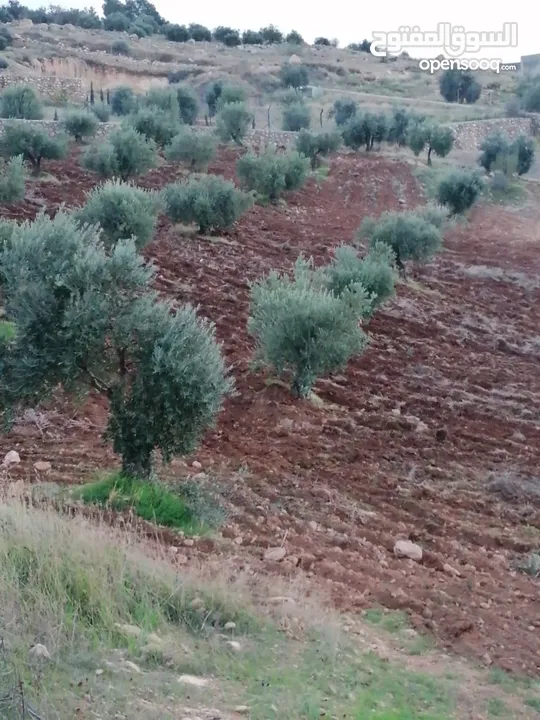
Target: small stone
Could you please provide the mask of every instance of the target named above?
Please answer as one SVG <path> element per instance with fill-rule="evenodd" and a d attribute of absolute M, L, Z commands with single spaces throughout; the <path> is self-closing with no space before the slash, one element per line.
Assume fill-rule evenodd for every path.
<path fill-rule="evenodd" d="M 443 566 L 443 568 L 444 572 L 455 577 L 460 577 L 461 573 L 457 569 L 446 563 Z"/>
<path fill-rule="evenodd" d="M 232 630 L 236 629 L 236 623 L 232 621 L 229 621 L 224 625 L 224 629 L 227 630 Z"/>
<path fill-rule="evenodd" d="M 486 652 L 483 656 L 483 659 L 487 666 L 492 664 L 492 660 L 490 655 Z"/>
<path fill-rule="evenodd" d="M 403 198 L 399 198 L 398 201 L 399 204 L 402 205 L 406 204 L 406 200 Z"/>
<path fill-rule="evenodd" d="M 243 544 L 243 539 L 241 536 L 237 536 L 237 537 L 233 539 L 235 540 L 233 541 L 236 545 L 240 545 L 239 546 Z"/>
<path fill-rule="evenodd" d="M 10 467 L 12 465 L 20 463 L 20 457 L 17 451 L 11 449 L 5 456 L 2 464 L 6 467 Z"/>
<path fill-rule="evenodd" d="M 124 665 L 127 669 L 131 670 L 136 673 L 141 673 L 141 670 L 139 666 L 132 662 L 128 660 L 124 660 Z"/>
<path fill-rule="evenodd" d="M 199 597 L 195 597 L 190 603 L 192 608 L 194 609 L 198 609 L 203 608 L 205 604 L 203 599 Z"/>
<path fill-rule="evenodd" d="M 42 644 L 36 644 L 30 649 L 29 654 L 32 658 L 47 660 L 50 660 L 51 658 L 50 654 L 46 647 Z"/>
<path fill-rule="evenodd" d="M 46 461 L 38 461 L 33 464 L 34 469 L 38 472 L 48 472 L 51 470 L 52 466 L 50 462 Z"/>
<path fill-rule="evenodd" d="M 250 707 L 245 705 L 239 705 L 234 708 L 234 712 L 241 714 L 246 714 L 250 712 Z"/>
<path fill-rule="evenodd" d="M 139 638 L 142 634 L 142 629 L 137 626 L 126 624 L 115 623 L 115 628 L 125 635 L 130 637 Z"/>
<path fill-rule="evenodd" d="M 268 598 L 268 603 L 273 605 L 288 604 L 294 605 L 296 601 L 292 598 L 284 596 L 275 596 L 273 597 Z"/>
<path fill-rule="evenodd" d="M 104 674 L 104 670 L 102 669 L 96 669 L 95 674 L 96 676 L 100 676 Z"/>
<path fill-rule="evenodd" d="M 195 544 L 193 539 L 189 538 L 188 538 L 183 541 L 183 545 L 187 547 L 191 547 Z"/>
<path fill-rule="evenodd" d="M 427 424 L 421 421 L 420 420 L 416 426 L 415 431 L 416 432 L 420 434 L 427 432 L 428 432 L 429 428 Z"/>
<path fill-rule="evenodd" d="M 278 562 L 284 559 L 286 555 L 286 550 L 282 547 L 274 547 L 276 548 L 271 548 L 265 551 L 264 555 L 264 559 L 268 561 L 276 561 Z"/>
<path fill-rule="evenodd" d="M 202 464 L 198 461 L 193 461 L 192 463 L 192 467 L 195 469 L 199 470 L 202 468 Z"/>
<path fill-rule="evenodd" d="M 226 645 L 234 652 L 240 652 L 242 648 L 240 643 L 237 641 L 231 640 L 226 642 Z"/>
<path fill-rule="evenodd" d="M 179 564 L 183 565 L 188 563 L 188 558 L 185 554 L 181 553 L 178 553 L 175 557 L 175 561 Z"/>
<path fill-rule="evenodd" d="M 318 524 L 314 521 L 313 520 L 308 522 L 308 526 L 311 530 L 316 531 L 318 528 Z"/>
<path fill-rule="evenodd" d="M 205 687 L 209 685 L 209 680 L 206 678 L 188 675 L 182 675 L 178 678 L 178 682 L 191 685 L 197 687 Z"/>
<path fill-rule="evenodd" d="M 404 557 L 420 562 L 422 559 L 422 549 L 419 545 L 407 540 L 397 540 L 394 546 L 394 553 L 397 558 Z"/>

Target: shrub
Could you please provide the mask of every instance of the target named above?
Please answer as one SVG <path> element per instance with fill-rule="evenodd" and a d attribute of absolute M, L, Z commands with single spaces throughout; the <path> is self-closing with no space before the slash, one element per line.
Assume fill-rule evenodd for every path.
<path fill-rule="evenodd" d="M 246 107 L 244 103 L 235 102 L 233 103 L 228 103 L 221 108 L 216 119 L 216 131 L 220 139 L 224 142 L 232 141 L 241 145 L 252 121 L 252 115 Z"/>
<path fill-rule="evenodd" d="M 296 140 L 296 148 L 299 153 L 310 159 L 312 169 L 317 168 L 320 164 L 320 158 L 336 151 L 340 147 L 342 137 L 337 133 L 313 133 L 306 130 L 301 130 Z"/>
<path fill-rule="evenodd" d="M 342 100 L 338 99 L 334 103 L 332 110 L 330 111 L 335 120 L 336 124 L 340 127 L 346 125 L 352 118 L 356 116 L 358 106 L 356 102 L 352 100 Z"/>
<path fill-rule="evenodd" d="M 107 16 L 104 20 L 104 29 L 110 31 L 120 31 L 118 32 L 126 31 L 129 29 L 131 22 L 128 16 L 123 13 L 119 12 L 114 12 Z"/>
<path fill-rule="evenodd" d="M 243 186 L 251 190 L 275 203 L 281 194 L 286 190 L 293 190 L 299 188 L 305 181 L 309 167 L 308 161 L 297 153 L 279 154 L 269 151 L 258 156 L 253 153 L 246 154 L 237 161 L 236 170 L 239 178 Z"/>
<path fill-rule="evenodd" d="M 186 42 L 190 39 L 190 35 L 189 31 L 185 25 L 170 24 L 166 26 L 164 33 L 165 37 L 170 41 L 175 42 Z"/>
<path fill-rule="evenodd" d="M 428 218 L 414 212 L 387 212 L 382 214 L 378 220 L 371 218 L 366 218 L 361 225 L 358 232 L 358 239 L 369 238 L 370 247 L 376 247 L 379 242 L 388 246 L 395 255 L 397 267 L 403 272 L 404 268 L 403 263 L 409 260 L 420 262 L 428 261 L 441 247 L 442 239 L 439 228 Z"/>
<path fill-rule="evenodd" d="M 129 184 L 117 181 L 109 181 L 97 187 L 88 193 L 85 204 L 77 214 L 78 222 L 93 225 L 99 225 L 106 247 L 110 248 L 120 240 L 133 239 L 137 249 L 143 249 L 152 239 L 154 234 L 158 208 L 158 203 L 154 194 L 150 192 Z"/>
<path fill-rule="evenodd" d="M 285 88 L 293 88 L 296 90 L 309 84 L 309 76 L 307 68 L 302 65 L 292 65 L 289 63 L 285 63 L 280 70 L 280 78 L 282 83 Z"/>
<path fill-rule="evenodd" d="M 327 289 L 340 298 L 347 291 L 353 291 L 359 286 L 366 292 L 366 303 L 361 312 L 362 316 L 369 317 L 380 306 L 394 295 L 397 276 L 394 265 L 396 257 L 387 245 L 379 243 L 373 247 L 365 258 L 361 259 L 354 248 L 349 246 L 341 246 L 335 250 L 333 262 L 323 270 L 325 276 Z"/>
<path fill-rule="evenodd" d="M 180 123 L 180 113 L 178 99 L 178 95 L 176 89 L 167 87 L 168 88 L 151 88 L 140 100 L 139 105 L 143 108 L 156 108 L 166 114 L 171 118 Z"/>
<path fill-rule="evenodd" d="M 417 157 L 427 146 L 428 151 L 427 160 L 428 165 L 432 165 L 431 156 L 432 152 L 441 157 L 447 156 L 453 147 L 454 141 L 454 136 L 451 128 L 437 125 L 426 122 L 418 122 L 413 124 L 408 133 L 408 144 Z"/>
<path fill-rule="evenodd" d="M 128 117 L 128 122 L 135 130 L 146 138 L 153 141 L 160 147 L 167 145 L 178 132 L 181 124 L 166 112 L 157 108 L 144 108 Z"/>
<path fill-rule="evenodd" d="M 61 136 L 51 137 L 41 128 L 30 125 L 13 123 L 5 126 L 0 142 L 1 154 L 5 157 L 23 156 L 24 160 L 30 163 L 36 176 L 40 173 L 42 160 L 55 160 L 64 158 L 67 153 L 67 136 Z"/>
<path fill-rule="evenodd" d="M 249 30 L 247 30 L 242 33 L 242 44 L 247 45 L 251 44 L 255 45 L 256 44 L 261 45 L 264 41 L 262 34 L 260 32 Z"/>
<path fill-rule="evenodd" d="M 518 97 L 514 97 L 507 102 L 505 106 L 505 116 L 511 118 L 520 117 L 522 114 L 522 108 L 520 99 Z"/>
<path fill-rule="evenodd" d="M 110 134 L 107 142 L 88 148 L 82 160 L 83 167 L 97 173 L 103 177 L 118 177 L 124 180 L 143 173 L 156 165 L 157 159 L 157 150 L 155 142 L 146 138 L 131 127 L 122 127 Z"/>
<path fill-rule="evenodd" d="M 413 123 L 421 122 L 422 119 L 417 116 L 413 113 L 404 109 L 395 109 L 389 119 L 387 138 L 387 141 L 392 144 L 396 144 L 400 147 L 405 147 L 408 143 L 408 135 L 409 129 Z"/>
<path fill-rule="evenodd" d="M 212 117 L 216 114 L 217 110 L 218 102 L 221 95 L 223 88 L 223 84 L 219 81 L 215 81 L 212 85 L 207 91 L 206 94 L 205 99 L 208 106 L 208 112 L 210 117 Z"/>
<path fill-rule="evenodd" d="M 113 113 L 120 116 L 128 115 L 136 109 L 137 98 L 133 90 L 126 86 L 121 86 L 114 89 L 111 95 L 110 102 L 111 108 Z"/>
<path fill-rule="evenodd" d="M 529 112 L 540 112 L 540 83 L 536 81 L 536 84 L 532 85 L 526 91 L 523 98 L 523 102 L 525 109 Z"/>
<path fill-rule="evenodd" d="M 296 103 L 284 109 L 282 127 L 284 131 L 299 131 L 302 129 L 309 129 L 311 122 L 311 115 L 309 107 L 308 107 L 302 103 Z"/>
<path fill-rule="evenodd" d="M 217 42 L 221 42 L 227 46 L 233 47 L 241 44 L 241 39 L 240 35 L 238 31 L 228 27 L 218 26 L 213 32 L 213 37 Z"/>
<path fill-rule="evenodd" d="M 365 297 L 361 292 L 348 291 L 339 297 L 325 289 L 318 273 L 313 270 L 312 262 L 299 258 L 296 264 L 293 278 L 275 271 L 251 285 L 251 299 L 248 331 L 256 340 L 256 359 L 270 365 L 279 375 L 290 370 L 292 374 L 291 390 L 299 397 L 308 397 L 318 377 L 342 369 L 353 355 L 361 353 L 367 344 L 367 337 L 359 325 L 359 305 L 365 305 Z"/>
<path fill-rule="evenodd" d="M 196 41 L 200 42 L 204 41 L 211 42 L 212 38 L 212 34 L 210 30 L 204 26 L 200 24 L 193 23 L 189 25 L 188 30 L 191 38 Z"/>
<path fill-rule="evenodd" d="M 108 253 L 102 245 L 96 227 L 78 227 L 76 219 L 59 212 L 52 221 L 42 214 L 34 223 L 26 223 L 13 229 L 13 241 L 1 253 L 0 264 L 4 278 L 3 289 L 7 311 L 17 328 L 15 338 L 3 348 L 2 387 L 6 408 L 27 404 L 33 407 L 48 396 L 60 383 L 66 391 L 91 387 L 107 396 L 109 403 L 109 417 L 106 434 L 122 457 L 123 476 L 146 478 L 151 476 L 153 450 L 159 449 L 164 460 L 169 461 L 172 456 L 192 451 L 202 433 L 214 420 L 231 388 L 213 326 L 198 317 L 190 305 L 173 312 L 169 304 L 158 301 L 148 290 L 153 271 L 137 253 L 132 241 L 120 241 Z"/>
<path fill-rule="evenodd" d="M 437 192 L 437 198 L 440 203 L 449 207 L 450 211 L 454 215 L 463 213 L 471 207 L 477 200 L 482 190 L 482 182 L 477 173 L 473 171 L 465 169 L 457 169 L 450 172 L 440 181 Z"/>
<path fill-rule="evenodd" d="M 0 25 L 0 49 L 5 50 L 9 46 L 13 44 L 13 37 L 11 33 L 8 28 L 4 25 Z M 9 22 L 12 20 L 6 21 L 2 20 L 1 22 Z"/>
<path fill-rule="evenodd" d="M 439 83 L 440 93 L 448 102 L 473 103 L 479 99 L 481 92 L 481 87 L 470 71 L 453 68 L 447 70 L 440 75 Z"/>
<path fill-rule="evenodd" d="M 213 137 L 205 133 L 196 132 L 188 127 L 183 127 L 179 131 L 172 139 L 170 143 L 165 149 L 165 157 L 170 162 L 182 162 L 188 164 L 191 170 L 200 170 L 205 168 L 214 157 L 216 152 L 216 144 Z"/>
<path fill-rule="evenodd" d="M 131 54 L 129 45 L 126 41 L 122 40 L 117 40 L 112 43 L 111 47 L 111 51 L 113 55 L 117 55 L 128 56 Z"/>
<path fill-rule="evenodd" d="M 480 146 L 481 152 L 477 162 L 489 173 L 497 158 L 508 155 L 509 149 L 509 140 L 507 135 L 499 131 L 499 132 L 492 133 L 484 139 Z"/>
<path fill-rule="evenodd" d="M 332 45 L 331 41 L 328 38 L 320 36 L 322 37 L 317 37 L 314 41 L 314 45 L 317 46 L 330 46 Z"/>
<path fill-rule="evenodd" d="M 43 107 L 34 89 L 30 87 L 14 85 L 5 89 L 0 96 L 0 115 L 3 118 L 16 119 L 43 119 Z"/>
<path fill-rule="evenodd" d="M 252 196 L 239 190 L 231 183 L 220 177 L 212 176 L 205 176 L 200 178 L 191 178 L 187 183 L 179 184 L 172 184 L 164 188 L 162 195 L 166 215 L 174 222 L 189 223 L 196 223 L 202 233 L 224 230 L 230 228 L 233 224 L 253 202 Z"/>
<path fill-rule="evenodd" d="M 2 56 L 0 56 L 0 69 L 7 69 L 9 65 L 9 64 L 6 58 Z"/>
<path fill-rule="evenodd" d="M 98 119 L 99 121 L 104 123 L 110 121 L 111 112 L 109 106 L 104 103 L 99 103 L 92 106 L 92 111 Z"/>
<path fill-rule="evenodd" d="M 217 101 L 217 109 L 220 110 L 224 105 L 232 103 L 245 103 L 247 99 L 246 92 L 243 87 L 232 85 L 221 85 L 221 89 Z"/>
<path fill-rule="evenodd" d="M 271 24 L 267 27 L 261 28 L 260 33 L 263 39 L 266 44 L 278 44 L 283 42 L 283 35 L 278 28 Z"/>
<path fill-rule="evenodd" d="M 77 142 L 81 142 L 84 138 L 93 136 L 96 133 L 98 124 L 95 115 L 84 111 L 74 111 L 67 116 L 63 124 L 65 129 L 68 134 L 74 137 Z"/>
<path fill-rule="evenodd" d="M 190 87 L 183 85 L 179 85 L 176 90 L 178 106 L 181 120 L 186 124 L 191 125 L 195 123 L 199 110 L 199 104 L 196 96 Z"/>
<path fill-rule="evenodd" d="M 386 139 L 388 132 L 388 126 L 386 117 L 383 113 L 376 115 L 369 112 L 364 114 L 357 114 L 351 118 L 343 128 L 342 134 L 345 145 L 357 150 L 364 144 L 367 151 L 373 148 L 375 142 L 379 143 Z"/>
<path fill-rule="evenodd" d="M 519 176 L 526 174 L 533 165 L 535 156 L 535 144 L 533 139 L 520 135 L 516 139 L 512 145 L 511 152 L 517 156 L 516 171 Z"/>
<path fill-rule="evenodd" d="M 23 200 L 25 195 L 25 179 L 23 161 L 23 156 L 17 156 L 8 161 L 0 161 L 0 203 L 13 203 Z"/>
<path fill-rule="evenodd" d="M 285 40 L 287 43 L 297 45 L 302 45 L 304 44 L 304 40 L 302 36 L 297 31 L 293 30 L 286 36 Z"/>

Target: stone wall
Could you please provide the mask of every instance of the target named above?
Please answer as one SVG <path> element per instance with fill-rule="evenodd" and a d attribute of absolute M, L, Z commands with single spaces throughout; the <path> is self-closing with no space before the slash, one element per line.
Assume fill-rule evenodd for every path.
<path fill-rule="evenodd" d="M 60 105 L 69 102 L 75 104 L 84 103 L 87 96 L 88 89 L 81 79 L 69 78 L 63 78 L 52 76 L 30 76 L 18 77 L 4 74 L 0 74 L 0 89 L 14 85 L 20 85 L 24 84 L 32 86 L 40 96 L 53 102 Z"/>
<path fill-rule="evenodd" d="M 455 148 L 463 150 L 477 150 L 485 137 L 494 132 L 500 131 L 506 133 L 512 140 L 520 134 L 531 135 L 535 135 L 537 126 L 534 117 L 506 118 L 462 122 L 451 124 L 455 134 Z"/>

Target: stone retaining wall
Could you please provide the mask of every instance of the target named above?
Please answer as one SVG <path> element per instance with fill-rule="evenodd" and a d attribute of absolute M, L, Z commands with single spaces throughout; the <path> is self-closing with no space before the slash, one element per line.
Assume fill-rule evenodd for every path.
<path fill-rule="evenodd" d="M 455 123 L 451 125 L 455 134 L 455 148 L 463 150 L 477 150 L 485 137 L 491 133 L 500 131 L 506 133 L 512 140 L 520 134 L 531 135 L 535 135 L 537 131 L 537 124 L 534 117 L 526 116 L 528 117 L 492 119 L 488 120 L 470 121 Z"/>
<path fill-rule="evenodd" d="M 18 77 L 4 74 L 0 74 L 0 90 L 8 86 L 25 84 L 33 87 L 40 96 L 59 105 L 69 102 L 75 104 L 84 103 L 86 99 L 88 90 L 81 79 L 69 78 L 63 78 L 52 76 L 34 76 Z"/>

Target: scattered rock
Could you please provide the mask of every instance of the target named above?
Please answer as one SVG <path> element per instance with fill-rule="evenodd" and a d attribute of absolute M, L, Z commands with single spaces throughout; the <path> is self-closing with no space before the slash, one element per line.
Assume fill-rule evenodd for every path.
<path fill-rule="evenodd" d="M 398 202 L 400 205 L 404 205 L 406 204 L 406 200 L 404 198 L 400 198 L 399 197 Z"/>
<path fill-rule="evenodd" d="M 202 464 L 198 461 L 193 461 L 192 463 L 192 467 L 195 469 L 199 470 L 202 468 Z"/>
<path fill-rule="evenodd" d="M 104 674 L 104 670 L 100 668 L 101 669 L 96 669 L 95 674 L 96 676 L 100 676 Z"/>
<path fill-rule="evenodd" d="M 292 54 L 289 59 L 289 63 L 294 65 L 297 64 L 301 64 L 302 62 L 301 58 L 297 55 L 296 54 Z"/>
<path fill-rule="evenodd" d="M 195 543 L 193 539 L 189 538 L 188 538 L 183 541 L 183 545 L 187 547 L 191 547 L 194 546 Z"/>
<path fill-rule="evenodd" d="M 207 678 L 200 677 L 188 675 L 182 675 L 178 678 L 178 682 L 179 682 L 197 687 L 207 687 L 210 683 L 209 679 Z"/>
<path fill-rule="evenodd" d="M 273 605 L 288 604 L 294 605 L 296 601 L 292 598 L 284 596 L 275 596 L 273 597 L 268 598 L 268 603 Z"/>
<path fill-rule="evenodd" d="M 140 673 L 142 672 L 139 666 L 132 662 L 133 661 L 125 660 L 124 662 L 124 666 L 128 669 L 136 673 Z"/>
<path fill-rule="evenodd" d="M 42 644 L 36 644 L 30 649 L 29 654 L 31 658 L 43 660 L 50 660 L 51 658 L 50 654 L 47 648 Z"/>
<path fill-rule="evenodd" d="M 422 549 L 419 545 L 407 540 L 397 540 L 394 546 L 394 553 L 396 557 L 404 557 L 420 562 L 422 559 Z"/>
<path fill-rule="evenodd" d="M 20 457 L 17 451 L 11 449 L 5 456 L 2 464 L 6 467 L 10 467 L 12 465 L 20 463 Z"/>
<path fill-rule="evenodd" d="M 241 536 L 237 536 L 237 537 L 233 539 L 235 540 L 233 541 L 236 545 L 240 545 L 239 546 L 243 544 L 243 539 Z"/>
<path fill-rule="evenodd" d="M 48 461 L 38 461 L 33 464 L 34 469 L 38 472 L 48 472 L 51 470 L 52 466 L 50 462 Z"/>
<path fill-rule="evenodd" d="M 236 629 L 236 623 L 231 621 L 230 621 L 226 623 L 224 627 L 225 630 L 232 630 Z"/>
<path fill-rule="evenodd" d="M 443 568 L 444 572 L 455 577 L 460 577 L 461 575 L 460 571 L 453 567 L 447 563 L 446 562 L 443 566 Z"/>
<path fill-rule="evenodd" d="M 139 638 L 142 634 L 142 629 L 137 626 L 126 624 L 115 623 L 115 627 L 118 631 L 127 636 L 135 638 Z"/>
<path fill-rule="evenodd" d="M 179 553 L 175 555 L 175 559 L 176 563 L 183 565 L 188 563 L 188 558 L 185 554 L 181 553 Z"/>
<path fill-rule="evenodd" d="M 245 705 L 239 705 L 234 708 L 234 712 L 241 714 L 246 714 L 250 712 L 250 707 Z"/>
<path fill-rule="evenodd" d="M 240 652 L 242 648 L 240 643 L 238 641 L 230 640 L 226 642 L 226 645 L 234 652 Z"/>
<path fill-rule="evenodd" d="M 274 547 L 276 548 L 271 548 L 265 551 L 264 555 L 264 559 L 268 561 L 276 561 L 278 562 L 284 559 L 286 555 L 286 550 L 282 547 Z"/>
<path fill-rule="evenodd" d="M 312 520 L 308 522 L 308 526 L 311 530 L 316 531 L 318 528 L 318 524 L 314 521 Z"/>
<path fill-rule="evenodd" d="M 205 605 L 203 598 L 197 597 L 192 600 L 190 604 L 193 609 L 199 609 L 203 608 Z"/>
<path fill-rule="evenodd" d="M 416 426 L 415 431 L 420 434 L 423 433 L 428 432 L 429 428 L 427 424 L 421 421 L 420 420 Z"/>

